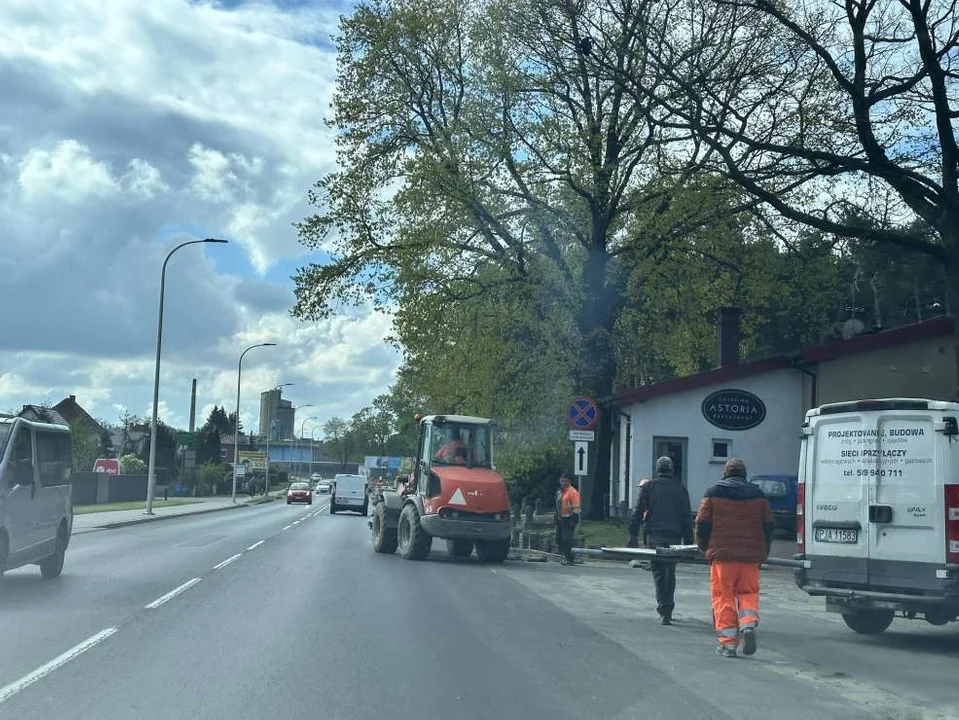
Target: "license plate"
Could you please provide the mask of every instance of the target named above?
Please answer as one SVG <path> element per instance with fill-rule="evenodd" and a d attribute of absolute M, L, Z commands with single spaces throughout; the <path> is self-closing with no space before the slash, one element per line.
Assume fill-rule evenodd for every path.
<path fill-rule="evenodd" d="M 858 529 L 833 528 L 815 528 L 815 541 L 825 543 L 854 544 L 858 543 Z"/>

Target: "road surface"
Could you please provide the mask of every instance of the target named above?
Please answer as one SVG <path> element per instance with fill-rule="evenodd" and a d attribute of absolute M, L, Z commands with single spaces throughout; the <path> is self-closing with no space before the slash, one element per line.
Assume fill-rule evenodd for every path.
<path fill-rule="evenodd" d="M 452 560 L 439 542 L 430 561 L 415 563 L 371 552 L 366 519 L 354 514 L 328 515 L 326 498 L 309 507 L 274 504 L 74 536 L 62 578 L 43 582 L 36 567 L 6 574 L 0 592 L 0 718 L 317 718 L 462 719 L 519 718 L 833 718 L 958 717 L 955 680 L 959 675 L 959 633 L 956 626 L 938 628 L 898 620 L 884 637 L 865 639 L 854 635 L 793 587 L 787 573 L 765 574 L 760 653 L 752 659 L 723 660 L 714 655 L 701 567 L 680 569 L 676 627 L 661 627 L 656 620 L 649 573 L 632 569 L 509 562 L 498 567 Z"/>

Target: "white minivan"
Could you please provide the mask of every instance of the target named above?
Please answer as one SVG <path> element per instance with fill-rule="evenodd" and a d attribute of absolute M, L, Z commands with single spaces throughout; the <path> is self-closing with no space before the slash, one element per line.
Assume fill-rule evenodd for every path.
<path fill-rule="evenodd" d="M 65 425 L 30 421 L 17 417 L 0 417 L 0 573 L 29 564 L 39 564 L 43 578 L 54 578 L 60 575 L 72 531 L 73 515 L 70 476 L 72 465 L 72 448 L 69 428 Z"/>
<path fill-rule="evenodd" d="M 910 619 L 919 616 L 936 626 L 959 618 L 959 403 L 919 399 L 893 398 L 832 403 L 808 411 L 803 425 L 799 473 L 797 518 L 799 558 L 809 561 L 809 568 L 796 571 L 797 585 L 810 595 L 825 597 L 827 610 L 841 613 L 846 624 L 856 632 L 870 634 L 883 633 L 897 614 Z"/>
<path fill-rule="evenodd" d="M 334 514 L 339 510 L 350 510 L 359 512 L 365 517 L 368 512 L 368 500 L 366 490 L 367 477 L 356 474 L 335 474 L 333 488 L 330 503 L 330 514 Z"/>

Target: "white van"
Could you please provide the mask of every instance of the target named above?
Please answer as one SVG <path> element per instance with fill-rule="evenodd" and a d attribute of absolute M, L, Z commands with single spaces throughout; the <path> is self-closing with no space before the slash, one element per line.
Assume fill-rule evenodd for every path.
<path fill-rule="evenodd" d="M 72 467 L 72 448 L 69 428 L 64 425 L 31 421 L 15 417 L 0 417 L 0 573 L 29 564 L 39 564 L 43 578 L 53 578 L 60 575 L 73 524 L 72 489 L 69 479 Z"/>
<path fill-rule="evenodd" d="M 366 517 L 368 510 L 368 500 L 366 492 L 366 477 L 356 474 L 335 474 L 333 488 L 330 503 L 330 514 L 334 514 L 339 510 L 351 510 L 359 512 Z"/>
<path fill-rule="evenodd" d="M 797 585 L 812 596 L 824 596 L 828 610 L 841 613 L 846 624 L 857 633 L 874 634 L 883 632 L 897 614 L 909 618 L 921 616 L 933 625 L 942 625 L 959 617 L 959 403 L 914 399 L 896 398 L 833 403 L 808 411 L 802 428 L 797 515 L 799 558 L 810 561 L 810 568 L 796 571 Z"/>

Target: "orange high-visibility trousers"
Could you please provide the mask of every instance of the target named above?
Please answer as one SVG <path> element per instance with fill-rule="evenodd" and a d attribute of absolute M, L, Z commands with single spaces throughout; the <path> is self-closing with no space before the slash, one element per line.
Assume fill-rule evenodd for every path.
<path fill-rule="evenodd" d="M 729 561 L 712 561 L 710 571 L 710 582 L 714 622 L 719 644 L 738 646 L 740 630 L 757 626 L 759 619 L 759 582 L 760 564 Z"/>

